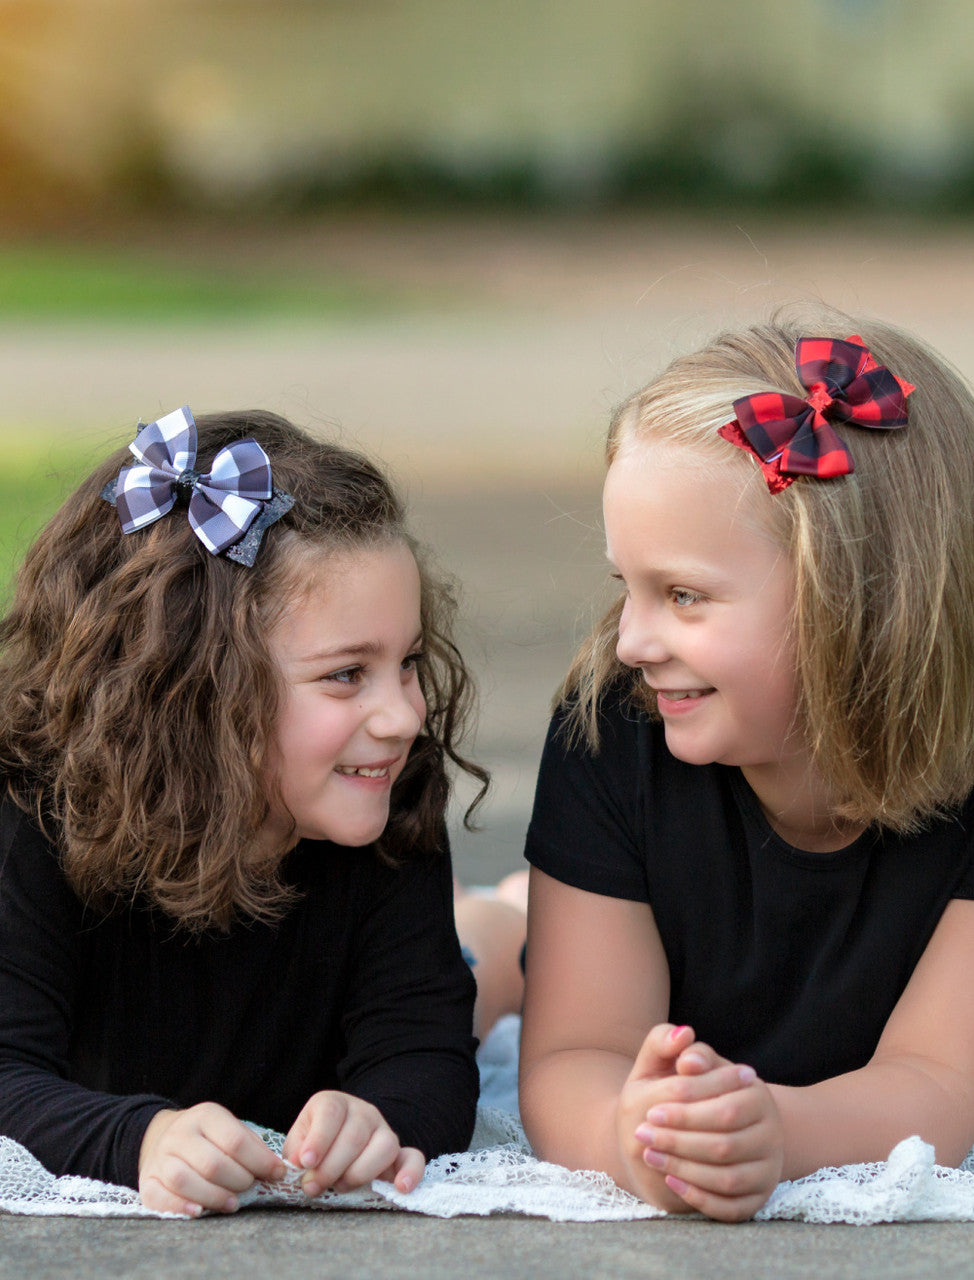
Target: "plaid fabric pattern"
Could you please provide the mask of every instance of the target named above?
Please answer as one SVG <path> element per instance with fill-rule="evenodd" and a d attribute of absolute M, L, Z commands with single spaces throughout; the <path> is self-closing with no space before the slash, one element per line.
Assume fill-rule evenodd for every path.
<path fill-rule="evenodd" d="M 796 343 L 795 365 L 799 379 L 810 394 L 805 398 L 778 392 L 760 392 L 734 401 L 735 420 L 718 429 L 723 438 L 754 453 L 760 461 L 770 489 L 776 493 L 802 475 L 826 478 L 850 474 L 854 469 L 853 457 L 831 424 L 842 423 L 865 428 L 897 429 L 907 424 L 907 397 L 915 388 L 875 361 L 858 334 L 845 340 L 805 337 Z"/>
<path fill-rule="evenodd" d="M 182 493 L 188 498 L 188 517 L 195 534 L 211 554 L 220 554 L 241 540 L 272 494 L 270 461 L 262 447 L 253 439 L 238 441 L 219 451 L 206 475 L 192 471 L 197 449 L 197 428 L 187 405 L 142 428 L 129 447 L 137 463 L 121 470 L 115 486 L 114 498 L 124 535 L 144 527 L 168 513 Z"/>

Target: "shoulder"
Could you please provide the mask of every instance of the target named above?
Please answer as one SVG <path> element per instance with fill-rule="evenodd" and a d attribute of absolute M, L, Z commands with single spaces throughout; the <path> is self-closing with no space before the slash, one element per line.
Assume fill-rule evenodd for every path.
<path fill-rule="evenodd" d="M 73 929 L 79 925 L 84 910 L 65 875 L 53 823 L 50 831 L 43 831 L 35 816 L 26 812 L 7 796 L 0 804 L 0 919 L 7 928 L 20 927 L 35 929 Z"/>
<path fill-rule="evenodd" d="M 917 832 L 903 837 L 902 844 L 917 861 L 942 867 L 941 875 L 957 875 L 951 896 L 957 898 L 974 899 L 974 791 L 957 809 L 945 815 L 934 817 Z"/>
<path fill-rule="evenodd" d="M 36 815 L 29 813 L 9 795 L 5 795 L 0 803 L 0 858 L 5 863 L 9 857 L 26 856 L 34 859 L 38 858 L 61 865 L 55 841 L 56 833 L 43 831 Z"/>
<path fill-rule="evenodd" d="M 644 787 L 651 769 L 652 727 L 646 714 L 625 689 L 614 687 L 601 701 L 598 714 L 599 740 L 597 746 L 577 727 L 570 702 L 559 707 L 551 721 L 538 775 L 533 812 L 526 840 L 527 861 L 553 878 L 590 891 L 636 899 L 645 898 L 643 863 L 644 843 Z"/>

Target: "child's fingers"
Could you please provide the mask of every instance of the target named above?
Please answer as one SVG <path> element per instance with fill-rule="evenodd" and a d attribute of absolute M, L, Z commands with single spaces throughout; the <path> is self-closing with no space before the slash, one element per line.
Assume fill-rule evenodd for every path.
<path fill-rule="evenodd" d="M 694 1185 L 674 1175 L 668 1175 L 665 1179 L 666 1185 L 691 1208 L 717 1221 L 728 1222 L 741 1222 L 750 1219 L 764 1205 L 773 1187 L 762 1188 L 754 1192 L 738 1196 L 723 1196 Z"/>
<path fill-rule="evenodd" d="M 766 1157 L 771 1143 L 767 1128 L 758 1120 L 744 1127 L 729 1131 L 716 1131 L 676 1130 L 640 1125 L 635 1132 L 636 1139 L 645 1145 L 644 1159 L 647 1164 L 658 1169 L 670 1168 L 666 1157 L 689 1160 L 701 1163 L 723 1165 L 745 1163 Z"/>
<path fill-rule="evenodd" d="M 253 1185 L 256 1176 L 246 1166 L 202 1136 L 196 1142 L 187 1142 L 177 1155 L 168 1158 L 183 1163 L 198 1177 L 209 1186 L 213 1186 L 223 1190 L 224 1194 L 244 1191 Z M 185 1187 L 179 1186 L 179 1190 L 189 1194 Z M 206 1202 L 204 1207 L 213 1208 L 212 1204 Z M 167 1185 L 172 1185 L 171 1179 L 166 1178 Z"/>
<path fill-rule="evenodd" d="M 302 1187 L 310 1194 L 314 1195 L 330 1186 L 339 1191 L 347 1191 L 370 1182 L 390 1166 L 400 1149 L 397 1137 L 383 1121 L 376 1127 L 365 1123 L 362 1118 L 350 1115 L 322 1162 L 302 1180 Z"/>
<path fill-rule="evenodd" d="M 766 1197 L 772 1188 L 768 1186 L 770 1163 L 766 1159 L 761 1159 L 725 1165 L 666 1157 L 664 1166 L 655 1165 L 665 1176 L 668 1184 L 671 1177 L 684 1181 L 700 1190 L 726 1199 L 750 1196 L 762 1190 Z"/>
<path fill-rule="evenodd" d="M 701 1041 L 693 1041 L 687 1048 L 682 1051 L 676 1060 L 675 1067 L 677 1073 L 683 1075 L 697 1075 L 728 1065 L 732 1065 L 729 1060 L 720 1056 L 707 1044 Z"/>
<path fill-rule="evenodd" d="M 253 1185 L 253 1177 L 236 1165 L 236 1173 L 231 1172 L 219 1155 L 208 1156 L 197 1151 L 178 1155 L 165 1155 L 140 1178 L 140 1196 L 147 1207 L 158 1208 L 156 1188 L 161 1188 L 184 1204 L 194 1204 L 211 1211 L 229 1213 L 238 1209 L 237 1192 Z"/>
<path fill-rule="evenodd" d="M 256 1180 L 277 1180 L 285 1174 L 285 1167 L 281 1158 L 274 1152 L 247 1126 L 228 1114 L 229 1123 L 221 1127 L 219 1133 L 211 1135 L 207 1130 L 207 1136 L 235 1166 L 248 1176 L 248 1180 L 234 1189 L 244 1190 Z M 227 1181 L 226 1186 L 235 1185 Z"/>
<path fill-rule="evenodd" d="M 237 1194 L 253 1185 L 256 1178 L 275 1179 L 285 1172 L 283 1162 L 253 1132 L 221 1105 L 204 1102 L 184 1111 L 161 1113 L 147 1128 L 139 1163 L 139 1191 L 144 1203 L 150 1208 L 179 1212 L 198 1212 L 203 1209 L 232 1213 L 238 1207 Z"/>
<path fill-rule="evenodd" d="M 716 1099 L 733 1099 L 754 1085 L 756 1076 L 752 1068 L 734 1065 L 714 1069 L 700 1075 L 672 1076 L 660 1082 L 656 1090 L 657 1102 L 647 1110 L 645 1118 L 650 1124 L 677 1127 L 684 1127 L 681 1108 L 686 1108 Z M 722 1128 L 721 1124 L 695 1124 L 691 1127 Z M 728 1109 L 733 1110 L 733 1105 L 728 1100 Z"/>
<path fill-rule="evenodd" d="M 346 1121 L 351 1097 L 338 1091 L 324 1091 L 313 1095 L 305 1105 L 285 1139 L 284 1158 L 304 1169 L 317 1169 Z"/>
<path fill-rule="evenodd" d="M 767 1103 L 765 1091 L 759 1088 L 740 1085 L 735 1089 L 728 1089 L 716 1095 L 686 1102 L 679 1101 L 660 1103 L 648 1109 L 645 1122 L 653 1129 L 690 1130 L 709 1132 L 728 1132 L 738 1130 L 756 1123 L 767 1114 Z M 703 1079 L 709 1081 L 709 1076 Z"/>
<path fill-rule="evenodd" d="M 400 1192 L 407 1193 L 411 1191 L 421 1182 L 425 1172 L 426 1161 L 422 1152 L 414 1148 L 402 1148 L 392 1168 L 392 1179 L 396 1187 Z"/>
<path fill-rule="evenodd" d="M 644 1040 L 637 1054 L 628 1081 L 650 1078 L 655 1078 L 662 1074 L 670 1074 L 673 1070 L 673 1064 L 678 1055 L 693 1043 L 694 1035 L 691 1027 L 664 1023 L 653 1027 Z"/>
<path fill-rule="evenodd" d="M 146 1208 L 159 1213 L 173 1213 L 197 1218 L 203 1211 L 203 1206 L 197 1202 L 189 1200 L 166 1187 L 154 1175 L 140 1179 L 139 1190 L 140 1199 Z"/>
<path fill-rule="evenodd" d="M 351 1181 L 352 1169 L 335 1184 L 335 1189 L 339 1191 L 350 1190 L 365 1183 L 377 1180 L 393 1183 L 398 1191 L 405 1193 L 411 1192 L 421 1181 L 425 1172 L 426 1162 L 422 1152 L 414 1148 L 400 1148 L 395 1159 L 384 1168 L 376 1172 L 370 1173 L 368 1177 Z"/>

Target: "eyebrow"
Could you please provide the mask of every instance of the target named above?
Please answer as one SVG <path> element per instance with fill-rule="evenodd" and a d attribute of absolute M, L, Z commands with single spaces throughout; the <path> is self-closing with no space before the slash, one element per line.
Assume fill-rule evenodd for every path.
<path fill-rule="evenodd" d="M 665 576 L 687 572 L 692 572 L 712 569 L 708 562 L 690 559 L 681 560 L 677 558 L 666 564 L 654 564 L 649 567 L 649 572 L 654 573 L 662 572 Z M 605 560 L 612 569 L 618 569 L 618 565 L 612 556 L 608 548 L 605 549 Z M 640 568 L 645 569 L 645 565 Z"/>
<path fill-rule="evenodd" d="M 317 651 L 298 657 L 297 661 L 307 664 L 333 661 L 338 658 L 347 658 L 351 659 L 375 657 L 381 654 L 382 647 L 373 641 L 365 641 L 357 644 L 339 646 L 330 650 Z M 411 651 L 421 646 L 424 636 L 421 630 L 407 648 Z"/>
<path fill-rule="evenodd" d="M 710 584 L 717 589 L 727 585 L 728 581 L 727 571 L 719 566 L 704 561 L 675 559 L 668 563 L 645 566 L 637 566 L 636 578 L 647 576 L 651 579 L 678 582 L 682 579 L 686 579 L 688 583 L 696 582 L 702 585 Z M 615 574 L 622 575 L 607 549 L 606 558 L 609 567 Z"/>

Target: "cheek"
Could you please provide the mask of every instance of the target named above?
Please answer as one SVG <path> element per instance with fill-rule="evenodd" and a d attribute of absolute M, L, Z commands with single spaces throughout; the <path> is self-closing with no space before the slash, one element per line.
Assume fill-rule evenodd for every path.
<path fill-rule="evenodd" d="M 327 700 L 320 692 L 309 687 L 306 695 L 295 694 L 288 699 L 279 716 L 274 741 L 279 770 L 285 778 L 289 770 L 299 770 L 312 756 L 318 758 L 332 754 L 341 749 L 353 731 L 356 718 L 353 700 Z"/>

